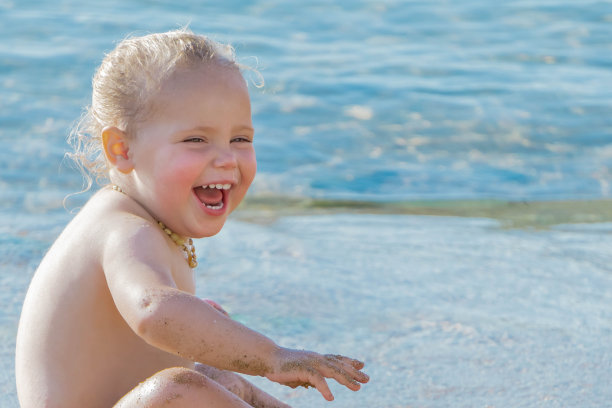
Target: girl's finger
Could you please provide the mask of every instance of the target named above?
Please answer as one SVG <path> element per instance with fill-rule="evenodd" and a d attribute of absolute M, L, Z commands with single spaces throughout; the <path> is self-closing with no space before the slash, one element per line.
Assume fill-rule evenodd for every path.
<path fill-rule="evenodd" d="M 309 374 L 309 381 L 321 394 L 327 401 L 333 401 L 334 399 L 333 395 L 326 381 L 323 376 L 318 373 L 314 372 Z"/>
<path fill-rule="evenodd" d="M 321 373 L 326 377 L 334 379 L 340 384 L 345 386 L 351 390 L 356 391 L 360 389 L 360 384 L 353 378 L 353 374 L 345 369 L 343 368 L 344 364 L 336 360 L 335 361 L 328 359 L 323 361 L 321 369 Z"/>
<path fill-rule="evenodd" d="M 352 367 L 358 370 L 364 369 L 365 363 L 358 360 L 348 358 L 346 359 L 350 361 L 349 363 Z"/>
<path fill-rule="evenodd" d="M 365 365 L 364 363 L 358 360 L 350 358 L 345 356 L 328 354 L 324 357 L 332 357 L 345 363 L 357 370 L 361 370 Z"/>
<path fill-rule="evenodd" d="M 325 355 L 326 363 L 324 364 L 341 377 L 333 376 L 340 383 L 355 391 L 360 389 L 360 383 L 365 383 L 369 381 L 369 377 L 364 373 L 355 368 L 350 362 L 355 360 L 340 356 Z"/>

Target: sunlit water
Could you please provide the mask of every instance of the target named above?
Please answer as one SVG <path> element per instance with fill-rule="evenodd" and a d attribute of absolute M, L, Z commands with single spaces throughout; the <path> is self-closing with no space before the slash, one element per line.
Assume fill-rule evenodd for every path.
<path fill-rule="evenodd" d="M 218 237 L 199 242 L 198 294 L 218 300 L 237 318 L 285 345 L 347 354 L 364 359 L 373 381 L 356 394 L 335 386 L 338 407 L 599 407 L 609 405 L 612 367 L 612 285 L 611 224 L 559 225 L 546 230 L 508 229 L 491 219 L 357 214 L 315 214 L 307 208 L 298 214 L 270 218 L 291 198 L 386 201 L 470 199 L 477 208 L 486 199 L 527 200 L 609 199 L 612 161 L 612 3 L 605 1 L 437 1 L 237 2 L 106 1 L 102 2 L 0 0 L 0 251 L 2 311 L 0 317 L 3 406 L 16 407 L 13 360 L 16 325 L 27 284 L 40 259 L 71 216 L 62 206 L 64 196 L 81 188 L 80 176 L 62 163 L 68 129 L 90 97 L 90 77 L 106 51 L 126 35 L 166 30 L 189 24 L 193 30 L 233 43 L 245 63 L 256 66 L 266 79 L 264 88 L 251 87 L 257 132 L 259 172 L 250 198 L 266 200 L 268 208 L 235 218 Z M 314 390 L 288 391 L 262 381 L 257 382 L 297 408 L 325 405 Z"/>

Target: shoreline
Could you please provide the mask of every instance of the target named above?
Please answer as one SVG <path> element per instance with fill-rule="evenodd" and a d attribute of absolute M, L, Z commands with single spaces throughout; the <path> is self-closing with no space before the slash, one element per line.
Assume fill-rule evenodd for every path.
<path fill-rule="evenodd" d="M 245 198 L 232 215 L 234 219 L 261 224 L 268 224 L 284 216 L 342 214 L 401 215 L 476 218 L 484 218 L 498 221 L 501 228 L 525 228 L 544 229 L 563 224 L 592 224 L 612 222 L 612 199 L 525 200 L 517 201 L 501 199 L 421 199 L 398 201 L 380 201 L 301 197 L 270 194 L 256 194 Z M 69 197 L 72 201 L 64 207 L 63 202 L 58 199 L 50 205 L 40 208 L 26 206 L 25 212 L 22 205 L 14 202 L 7 202 L 0 211 L 4 216 L 22 213 L 26 216 L 62 212 L 74 214 L 82 207 L 90 196 L 93 192 Z"/>
<path fill-rule="evenodd" d="M 495 199 L 475 200 L 465 199 L 396 201 L 382 202 L 351 200 L 300 198 L 269 195 L 270 196 L 247 197 L 234 213 L 236 217 L 242 220 L 260 223 L 270 222 L 279 217 L 294 215 L 310 215 L 343 213 L 358 214 L 413 215 L 462 217 L 471 218 L 487 218 L 499 221 L 503 228 L 530 228 L 543 229 L 562 224 L 588 224 L 612 222 L 612 199 L 517 201 Z"/>

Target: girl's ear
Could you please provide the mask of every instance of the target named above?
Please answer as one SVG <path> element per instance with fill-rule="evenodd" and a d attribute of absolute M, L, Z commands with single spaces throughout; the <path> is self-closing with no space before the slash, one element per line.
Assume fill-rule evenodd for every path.
<path fill-rule="evenodd" d="M 109 162 L 113 164 L 120 172 L 128 174 L 134 167 L 133 163 L 128 153 L 129 149 L 127 135 L 122 131 L 116 127 L 105 127 L 102 131 L 102 138 L 105 155 Z"/>

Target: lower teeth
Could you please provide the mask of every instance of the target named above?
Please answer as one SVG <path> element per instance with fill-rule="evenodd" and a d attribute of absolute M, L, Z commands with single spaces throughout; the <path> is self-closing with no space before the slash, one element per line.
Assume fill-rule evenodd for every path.
<path fill-rule="evenodd" d="M 215 206 L 206 204 L 205 206 L 210 209 L 217 210 L 222 209 L 224 205 L 223 202 L 222 202 Z"/>

